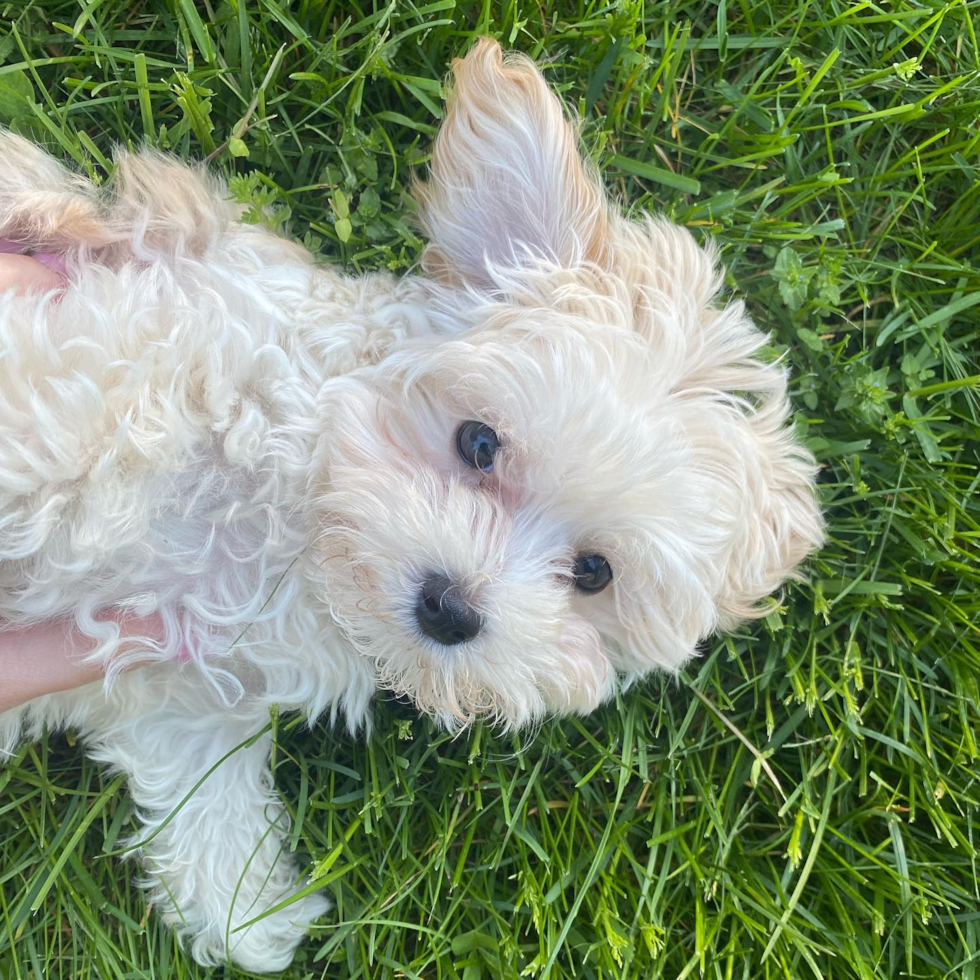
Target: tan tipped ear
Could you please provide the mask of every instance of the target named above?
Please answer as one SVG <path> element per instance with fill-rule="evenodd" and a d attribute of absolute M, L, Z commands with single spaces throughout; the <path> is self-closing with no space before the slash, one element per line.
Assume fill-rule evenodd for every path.
<path fill-rule="evenodd" d="M 116 168 L 107 190 L 99 190 L 85 177 L 69 170 L 42 149 L 12 132 L 0 130 L 0 165 L 5 176 L 0 188 L 0 236 L 24 245 L 45 250 L 65 251 L 81 245 L 98 250 L 123 243 L 127 249 L 134 235 L 140 238 L 141 247 L 167 251 L 177 246 L 198 253 L 238 216 L 240 208 L 227 201 L 227 191 L 219 181 L 209 175 L 203 166 L 189 164 L 149 149 L 136 154 L 119 148 L 115 155 Z"/>
<path fill-rule="evenodd" d="M 0 167 L 4 176 L 0 188 L 0 238 L 6 238 L 25 246 L 42 250 L 60 251 L 82 243 L 101 244 L 107 234 L 95 189 L 88 179 L 69 170 L 41 148 L 22 137 L 7 130 L 0 130 Z"/>
<path fill-rule="evenodd" d="M 200 253 L 239 217 L 240 208 L 229 201 L 226 187 L 201 164 L 191 164 L 149 149 L 135 153 L 119 148 L 113 157 L 116 165 L 112 180 L 112 213 L 114 222 L 128 235 L 138 228 L 143 247 L 166 252 L 178 246 L 193 254 Z"/>
<path fill-rule="evenodd" d="M 539 258 L 569 267 L 587 262 L 606 264 L 608 207 L 601 185 L 589 174 L 577 148 L 576 136 L 559 102 L 531 60 L 521 54 L 503 54 L 498 42 L 484 37 L 463 59 L 455 61 L 446 118 L 436 139 L 428 180 L 415 186 L 422 220 L 431 242 L 423 259 L 428 274 L 480 288 L 493 287 L 493 269 L 515 269 Z"/>

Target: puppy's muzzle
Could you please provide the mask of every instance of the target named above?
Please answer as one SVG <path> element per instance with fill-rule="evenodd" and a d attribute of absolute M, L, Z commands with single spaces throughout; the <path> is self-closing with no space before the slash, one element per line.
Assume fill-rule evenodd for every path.
<path fill-rule="evenodd" d="M 458 586 L 447 576 L 440 574 L 432 574 L 422 584 L 416 605 L 416 615 L 420 629 L 424 634 L 442 645 L 453 646 L 472 639 L 479 633 L 483 625 L 481 616 L 462 596 Z"/>

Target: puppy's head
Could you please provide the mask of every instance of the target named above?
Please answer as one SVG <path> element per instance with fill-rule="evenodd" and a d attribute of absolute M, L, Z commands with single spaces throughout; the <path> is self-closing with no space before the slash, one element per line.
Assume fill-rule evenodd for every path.
<path fill-rule="evenodd" d="M 513 728 L 552 712 L 588 712 L 613 691 L 618 679 L 681 666 L 704 636 L 750 615 L 821 540 L 822 522 L 811 491 L 816 467 L 787 430 L 786 378 L 782 368 L 754 359 L 764 340 L 737 303 L 720 310 L 714 302 L 720 283 L 713 260 L 686 231 L 661 221 L 628 222 L 610 211 L 601 187 L 586 170 L 561 107 L 532 63 L 484 39 L 455 68 L 455 89 L 433 155 L 430 179 L 416 190 L 431 243 L 424 258 L 426 310 L 443 335 L 407 345 L 376 366 L 337 381 L 325 393 L 317 500 L 319 571 L 324 597 L 358 650 L 375 663 L 379 683 L 412 698 L 419 708 L 452 727 L 483 715 Z"/>

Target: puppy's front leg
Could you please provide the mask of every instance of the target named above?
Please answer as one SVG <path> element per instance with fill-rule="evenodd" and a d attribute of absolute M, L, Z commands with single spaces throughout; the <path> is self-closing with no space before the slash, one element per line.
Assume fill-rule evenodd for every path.
<path fill-rule="evenodd" d="M 300 886 L 300 874 L 283 844 L 289 817 L 275 794 L 269 763 L 270 735 L 261 733 L 265 719 L 259 710 L 240 716 L 202 704 L 193 691 L 179 683 L 161 688 L 159 707 L 117 724 L 110 723 L 88 740 L 92 756 L 126 772 L 143 827 L 137 838 L 153 905 L 178 932 L 196 960 L 206 966 L 231 960 L 245 968 L 262 973 L 286 968 L 310 923 L 329 908 L 324 898 L 313 894 L 239 932 L 235 929 L 294 893 Z"/>

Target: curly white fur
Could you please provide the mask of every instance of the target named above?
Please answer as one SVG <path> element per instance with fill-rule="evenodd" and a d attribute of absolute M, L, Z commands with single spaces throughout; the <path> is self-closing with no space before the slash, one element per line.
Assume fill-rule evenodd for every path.
<path fill-rule="evenodd" d="M 821 540 L 822 523 L 811 493 L 815 467 L 787 430 L 786 372 L 755 358 L 765 339 L 738 304 L 714 306 L 720 283 L 713 257 L 680 228 L 653 218 L 631 224 L 610 210 L 599 183 L 587 172 L 559 104 L 530 62 L 483 40 L 455 67 L 455 91 L 434 152 L 430 180 L 416 188 L 429 237 L 424 277 L 342 276 L 263 228 L 239 223 L 221 185 L 201 171 L 154 153 L 119 156 L 111 197 L 100 194 L 10 133 L 1 135 L 0 235 L 67 255 L 70 284 L 63 296 L 0 295 L 0 620 L 16 626 L 64 616 L 100 643 L 90 658 L 108 666 L 107 686 L 42 698 L 0 717 L 0 752 L 52 725 L 79 729 L 91 756 L 127 773 L 143 826 L 141 855 L 154 900 L 203 964 L 231 959 L 255 971 L 280 969 L 326 902 L 312 895 L 246 929 L 237 928 L 294 890 L 298 872 L 281 848 L 286 817 L 271 788 L 267 735 L 231 753 L 263 727 L 270 705 L 363 723 L 374 691 L 390 687 L 451 728 L 481 716 L 514 728 L 552 713 L 589 711 L 627 680 L 656 668 L 677 669 L 709 633 L 749 615 Z M 420 636 L 413 613 L 422 579 L 434 570 L 450 574 L 484 621 L 479 636 L 448 648 Z M 492 477 L 466 467 L 452 449 L 455 430 L 467 418 L 491 424 L 503 443 Z M 107 608 L 163 615 L 167 635 L 121 654 L 115 627 L 95 617 Z M 571 586 L 571 562 L 583 550 L 608 557 L 615 583 L 599 596 L 583 596 Z M 167 818 L 211 768 L 231 751 L 168 823 Z M 121 670 L 135 658 L 156 663 L 131 674 Z"/>

